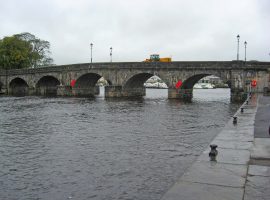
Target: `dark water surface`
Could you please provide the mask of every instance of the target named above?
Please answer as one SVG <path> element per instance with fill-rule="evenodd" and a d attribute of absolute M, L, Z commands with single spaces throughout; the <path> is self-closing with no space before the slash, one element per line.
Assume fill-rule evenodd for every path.
<path fill-rule="evenodd" d="M 193 102 L 188 104 L 167 100 L 167 90 L 148 89 L 146 98 L 137 100 L 106 100 L 101 96 L 96 99 L 24 97 L 0 97 L 0 200 L 20 199 L 24 200 L 39 199 L 54 200 L 77 199 L 82 200 L 86 199 L 101 200 L 106 199 L 153 200 L 160 199 L 169 188 L 184 172 L 221 129 L 239 106 L 230 103 L 230 91 L 226 89 L 202 90 L 195 90 Z"/>

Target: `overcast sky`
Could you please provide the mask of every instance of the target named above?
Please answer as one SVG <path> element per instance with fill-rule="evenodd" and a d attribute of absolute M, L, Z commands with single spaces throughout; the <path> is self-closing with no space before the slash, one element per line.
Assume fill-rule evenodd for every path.
<path fill-rule="evenodd" d="M 235 60 L 237 53 L 237 35 L 240 34 L 240 59 L 244 59 L 244 41 L 247 41 L 247 60 L 270 61 L 270 0 L 265 0 L 0 0 L 0 38 L 23 32 L 29 32 L 42 39 L 50 42 L 52 55 L 55 64 L 66 64 L 90 62 L 90 43 L 93 43 L 93 62 L 110 62 L 110 47 L 113 47 L 113 61 L 121 62 L 130 61 L 142 61 L 151 54 L 158 53 L 162 57 L 171 56 L 174 61 L 195 60 Z"/>

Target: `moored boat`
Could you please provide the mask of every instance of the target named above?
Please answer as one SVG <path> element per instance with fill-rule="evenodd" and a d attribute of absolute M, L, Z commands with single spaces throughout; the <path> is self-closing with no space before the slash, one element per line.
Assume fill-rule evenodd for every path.
<path fill-rule="evenodd" d="M 215 87 L 213 84 L 209 83 L 196 83 L 193 88 L 196 89 L 214 89 Z"/>

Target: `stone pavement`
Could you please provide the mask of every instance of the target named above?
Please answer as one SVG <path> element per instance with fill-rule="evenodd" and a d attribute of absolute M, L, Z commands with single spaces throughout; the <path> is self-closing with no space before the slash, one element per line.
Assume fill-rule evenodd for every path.
<path fill-rule="evenodd" d="M 210 148 L 207 148 L 203 153 L 163 197 L 162 200 L 234 200 L 269 199 L 270 193 L 270 168 L 267 166 L 262 166 L 258 165 L 258 162 L 267 162 L 265 158 L 270 155 L 270 146 L 268 141 L 254 140 L 254 124 L 257 108 L 257 96 L 253 95 L 251 99 L 244 103 L 241 108 L 245 108 L 242 114 L 240 108 L 235 115 L 237 118 L 237 124 L 233 124 L 232 118 L 211 143 L 218 145 L 217 151 L 218 149 L 217 161 L 209 161 L 209 156 Z M 266 145 L 262 147 L 262 143 Z M 253 161 L 252 165 L 249 164 Z M 262 159 L 261 155 L 264 155 Z"/>
<path fill-rule="evenodd" d="M 258 101 L 258 108 L 257 113 L 255 118 L 255 122 L 254 137 L 257 138 L 270 138 L 269 132 L 270 120 L 270 96 L 261 96 Z"/>
<path fill-rule="evenodd" d="M 270 96 L 260 96 L 258 103 L 258 108 L 255 119 L 254 136 L 254 145 L 251 151 L 251 156 L 249 169 L 246 183 L 245 190 L 244 200 L 266 200 L 270 199 L 270 139 L 269 135 L 270 117 Z"/>

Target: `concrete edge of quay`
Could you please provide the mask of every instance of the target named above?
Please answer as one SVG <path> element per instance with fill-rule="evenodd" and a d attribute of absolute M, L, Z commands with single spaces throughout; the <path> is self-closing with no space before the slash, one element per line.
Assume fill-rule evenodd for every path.
<path fill-rule="evenodd" d="M 217 153 L 216 161 L 210 161 L 209 155 L 210 147 L 208 146 L 203 152 L 185 172 L 180 178 L 165 194 L 162 198 L 162 200 L 220 200 L 253 199 L 246 192 L 246 185 L 248 181 L 249 173 L 254 173 L 254 169 L 250 172 L 249 170 L 251 155 L 254 150 L 254 136 L 255 118 L 258 106 L 258 100 L 261 94 L 254 94 L 247 99 L 228 122 L 218 135 L 209 143 L 217 145 L 218 155 Z M 268 169 L 262 168 L 255 168 L 256 173 L 261 174 Z M 251 192 L 250 188 L 247 189 Z"/>

